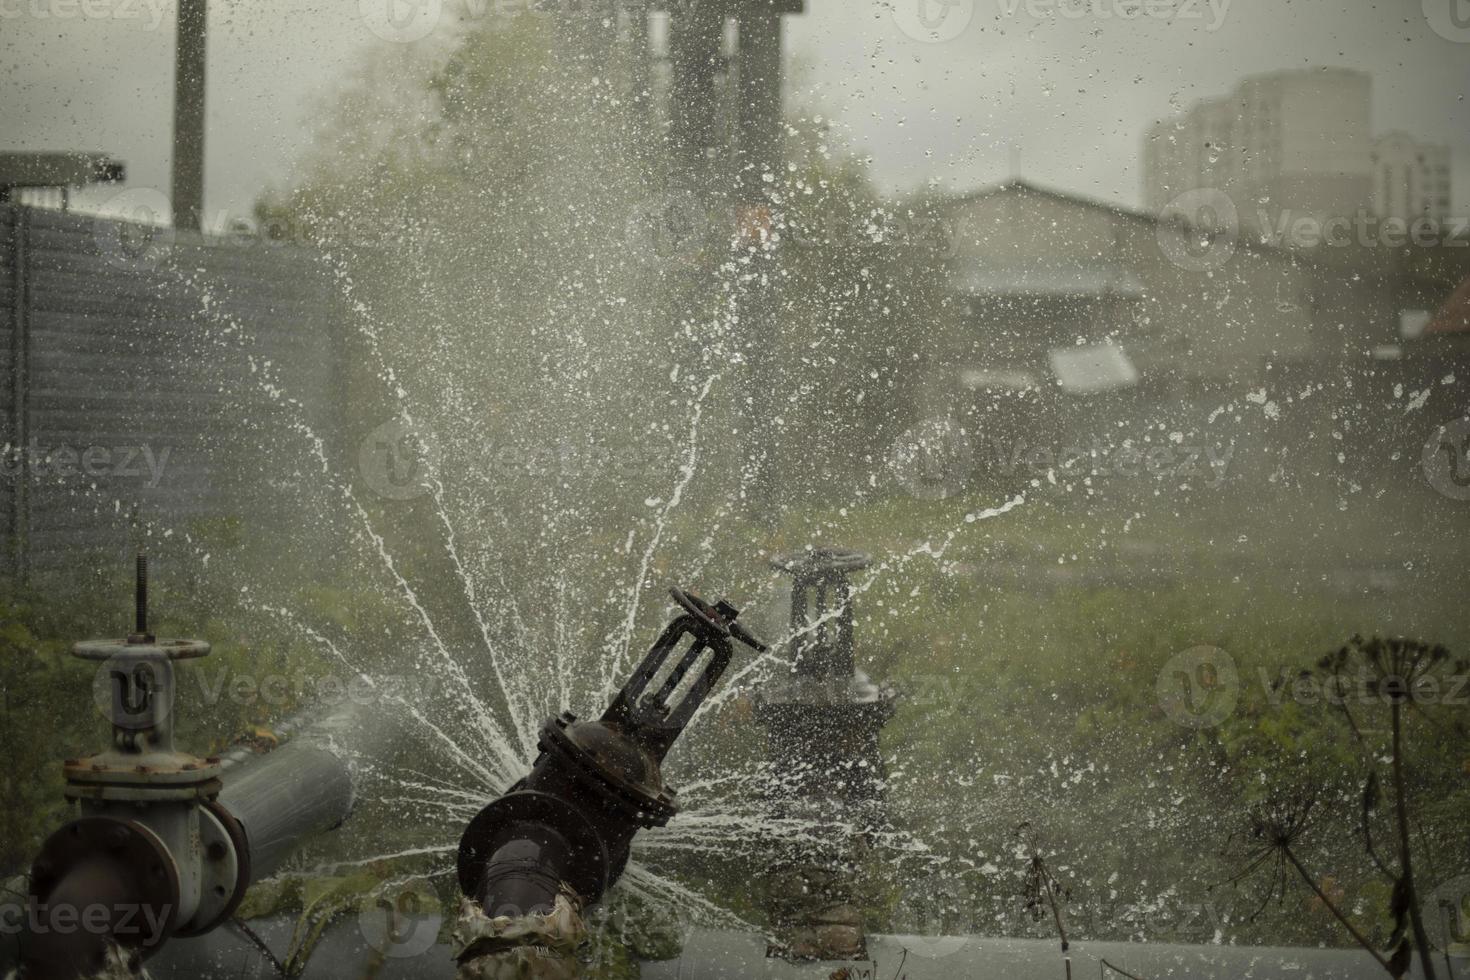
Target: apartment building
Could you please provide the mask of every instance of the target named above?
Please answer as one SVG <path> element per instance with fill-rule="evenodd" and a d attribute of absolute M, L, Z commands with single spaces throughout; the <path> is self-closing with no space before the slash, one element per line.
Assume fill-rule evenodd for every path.
<path fill-rule="evenodd" d="M 1411 221 L 1422 218 L 1444 223 L 1454 217 L 1452 209 L 1452 153 L 1448 146 L 1418 142 L 1402 131 L 1394 131 L 1374 141 L 1371 157 L 1372 169 L 1371 209 L 1376 216 Z"/>
<path fill-rule="evenodd" d="M 1144 204 L 1151 213 L 1160 213 L 1168 203 L 1186 190 L 1209 189 L 1225 192 L 1234 204 L 1243 230 L 1267 231 L 1292 218 L 1348 215 L 1368 205 L 1372 193 L 1375 162 L 1369 115 L 1371 81 L 1368 73 L 1337 67 L 1276 72 L 1245 79 L 1226 97 L 1202 101 L 1178 117 L 1162 121 L 1150 129 L 1143 145 Z"/>

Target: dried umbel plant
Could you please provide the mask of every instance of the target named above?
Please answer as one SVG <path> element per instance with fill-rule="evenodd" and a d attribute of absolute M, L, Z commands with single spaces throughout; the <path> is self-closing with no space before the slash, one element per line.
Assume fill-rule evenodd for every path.
<path fill-rule="evenodd" d="M 1071 898 L 1070 891 L 1059 883 L 1049 868 L 1030 831 L 1029 821 L 1017 826 L 1016 833 L 1028 855 L 1023 887 L 1024 909 L 1037 921 L 1050 914 L 1058 934 L 1067 980 L 1071 979 L 1071 960 L 1068 954 L 1069 944 L 1061 907 Z"/>
<path fill-rule="evenodd" d="M 1361 799 L 1361 831 L 1368 857 L 1392 887 L 1390 909 L 1394 924 L 1391 965 L 1406 971 L 1414 948 L 1418 951 L 1421 967 L 1427 980 L 1436 977 L 1416 882 L 1411 842 L 1412 806 L 1405 773 L 1409 716 L 1444 735 L 1447 724 L 1464 725 L 1463 719 L 1446 718 L 1443 709 L 1460 707 L 1460 700 L 1449 696 L 1470 670 L 1470 661 L 1453 658 L 1445 646 L 1408 639 L 1354 636 L 1348 644 L 1318 660 L 1317 673 L 1340 687 L 1361 677 L 1364 697 L 1356 703 L 1353 697 L 1334 698 L 1363 753 L 1366 768 Z M 1386 705 L 1389 720 L 1388 773 L 1394 858 L 1385 860 L 1373 835 L 1374 817 L 1380 805 L 1379 761 L 1385 747 L 1369 739 L 1359 714 L 1382 711 Z"/>
<path fill-rule="evenodd" d="M 1266 875 L 1266 886 L 1260 903 L 1249 918 L 1254 919 L 1274 897 L 1283 901 L 1293 871 L 1301 879 L 1361 947 L 1393 976 L 1401 976 L 1403 971 L 1395 972 L 1395 964 L 1383 955 L 1353 924 L 1321 886 L 1299 857 L 1296 848 L 1311 827 L 1313 814 L 1317 804 L 1317 791 L 1309 788 L 1265 800 L 1251 807 L 1247 816 L 1248 829 L 1237 837 L 1244 851 L 1245 867 L 1228 880 L 1232 885 L 1264 870 Z"/>
<path fill-rule="evenodd" d="M 1470 670 L 1470 661 L 1454 659 L 1445 647 L 1409 639 L 1354 636 L 1347 644 L 1319 658 L 1314 670 L 1302 673 L 1322 682 L 1326 702 L 1340 713 L 1361 751 L 1362 769 L 1358 830 L 1371 863 L 1391 886 L 1390 914 L 1395 924 L 1386 955 L 1372 946 L 1322 890 L 1298 857 L 1295 846 L 1309 826 L 1317 795 L 1313 792 L 1280 795 L 1252 809 L 1249 820 L 1247 865 L 1234 881 L 1270 864 L 1273 872 L 1263 906 L 1278 889 L 1284 889 L 1289 870 L 1294 870 L 1356 940 L 1395 978 L 1407 974 L 1416 949 L 1426 980 L 1437 980 L 1416 885 L 1411 835 L 1413 809 L 1406 777 L 1408 725 L 1412 718 L 1444 735 L 1451 725 L 1463 731 L 1464 719 L 1448 717 L 1443 709 L 1462 708 L 1463 700 L 1452 696 Z M 1386 822 L 1379 814 L 1382 797 L 1380 769 L 1386 765 L 1390 811 L 1386 816 L 1392 839 L 1387 857 L 1374 833 L 1375 824 Z M 1374 714 L 1386 716 L 1386 730 L 1367 723 Z"/>
<path fill-rule="evenodd" d="M 1343 646 L 1321 657 L 1311 673 L 1323 681 L 1328 703 L 1339 709 L 1359 744 L 1366 744 L 1363 716 L 1386 706 L 1396 716 L 1406 710 L 1433 724 L 1442 723 L 1429 715 L 1432 706 L 1460 699 L 1446 697 L 1457 687 L 1454 678 L 1463 678 L 1470 669 L 1470 660 L 1453 658 L 1446 647 L 1405 638 L 1362 637 L 1355 635 Z"/>

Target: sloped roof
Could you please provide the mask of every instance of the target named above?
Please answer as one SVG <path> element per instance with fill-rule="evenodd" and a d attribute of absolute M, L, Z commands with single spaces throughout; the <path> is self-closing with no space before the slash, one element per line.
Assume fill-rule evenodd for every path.
<path fill-rule="evenodd" d="M 1018 178 L 1014 178 L 1004 182 L 949 197 L 941 205 L 946 208 L 954 208 L 1002 194 L 1019 195 L 1034 195 L 1072 206 L 1094 210 L 1107 215 L 1154 226 L 1162 224 L 1179 225 L 1180 219 L 1177 215 L 1165 218 L 1158 214 L 1051 188 L 1046 188 Z M 1277 241 L 1263 241 L 1260 237 L 1237 230 L 1232 247 L 1238 251 L 1289 257 L 1294 262 L 1298 260 L 1296 251 Z"/>
<path fill-rule="evenodd" d="M 1154 224 L 1158 223 L 1157 216 L 1143 211 L 1055 189 L 1046 188 L 1018 178 L 1012 178 L 1004 182 L 961 194 L 951 199 L 952 204 L 968 203 L 1003 193 L 1031 193 L 1069 204 L 1095 209 L 1119 216 Z"/>
<path fill-rule="evenodd" d="M 1141 297 L 1145 291 L 1144 283 L 1134 271 L 1116 263 L 1079 256 L 1058 257 L 1043 264 L 1014 262 L 970 264 L 951 270 L 950 281 L 956 291 L 967 296 L 1037 296 L 1055 298 L 1072 298 L 1106 296 Z M 1111 216 L 1154 223 L 1152 217 L 1114 205 L 1039 187 L 1019 179 L 1015 179 L 953 197 L 947 203 L 947 207 L 958 207 L 999 195 L 1033 195 L 1075 206 L 1102 211 Z"/>

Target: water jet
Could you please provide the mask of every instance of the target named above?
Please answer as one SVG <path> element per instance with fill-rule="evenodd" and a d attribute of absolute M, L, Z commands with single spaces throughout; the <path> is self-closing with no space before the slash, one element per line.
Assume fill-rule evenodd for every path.
<path fill-rule="evenodd" d="M 762 652 L 767 647 L 736 621 L 740 611 L 724 600 L 711 604 L 677 587 L 670 594 L 682 612 L 669 623 L 599 720 L 583 721 L 570 711 L 548 721 L 540 732 L 538 757 L 529 774 L 479 812 L 467 827 L 458 845 L 457 870 L 461 892 L 473 902 L 461 918 L 463 945 L 458 958 L 463 966 L 481 957 L 526 956 L 519 948 L 560 936 L 568 941 L 580 931 L 579 910 L 599 900 L 627 866 L 631 842 L 639 829 L 662 826 L 676 813 L 675 791 L 664 783 L 661 766 L 667 753 L 730 664 L 736 641 Z M 512 930 L 527 938 L 518 944 L 506 938 Z"/>

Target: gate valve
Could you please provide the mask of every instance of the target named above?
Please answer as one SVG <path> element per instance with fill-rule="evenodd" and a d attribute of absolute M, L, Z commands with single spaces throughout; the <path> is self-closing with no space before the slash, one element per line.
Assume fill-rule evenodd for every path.
<path fill-rule="evenodd" d="M 538 742 L 539 754 L 530 773 L 471 820 L 459 843 L 457 867 L 460 889 L 491 917 L 550 914 L 564 882 L 585 906 L 596 902 L 620 875 L 628 862 L 630 845 L 638 829 L 665 825 L 676 812 L 675 791 L 662 782 L 662 760 L 726 669 L 733 655 L 733 640 L 763 652 L 767 647 L 736 621 L 740 611 L 724 600 L 711 605 L 693 594 L 676 588 L 670 594 L 683 611 L 668 625 L 599 720 L 585 722 L 569 711 L 545 723 Z"/>
<path fill-rule="evenodd" d="M 134 630 L 124 638 L 77 642 L 73 656 L 100 664 L 94 680 L 94 697 L 112 725 L 111 747 L 97 754 L 64 762 L 65 798 L 79 803 L 81 815 L 47 839 L 32 867 L 29 899 L 34 912 L 106 908 L 105 923 L 74 934 L 55 929 L 34 929 L 21 938 L 27 977 L 64 977 L 94 973 L 110 954 L 109 942 L 134 958 L 148 955 L 170 936 L 196 935 L 210 930 L 234 912 L 248 881 L 247 850 L 242 828 L 216 800 L 222 786 L 220 760 L 197 757 L 174 748 L 174 662 L 208 656 L 211 645 L 201 640 L 159 640 L 149 631 L 147 558 L 138 556 Z"/>

